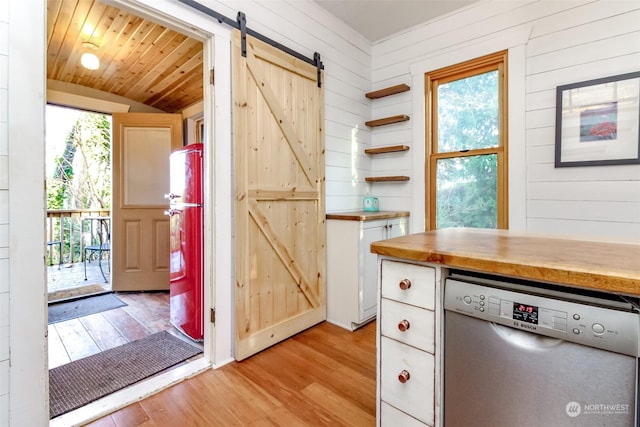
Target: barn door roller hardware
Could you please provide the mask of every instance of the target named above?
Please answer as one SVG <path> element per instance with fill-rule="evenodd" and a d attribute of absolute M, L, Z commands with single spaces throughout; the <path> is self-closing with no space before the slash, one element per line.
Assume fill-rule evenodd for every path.
<path fill-rule="evenodd" d="M 238 12 L 237 19 L 240 31 L 241 31 L 241 55 L 244 57 L 248 56 L 247 55 L 246 40 L 247 31 L 246 24 L 246 15 L 242 12 Z"/>
<path fill-rule="evenodd" d="M 296 58 L 315 66 L 318 70 L 317 81 L 318 87 L 321 87 L 321 72 L 324 68 L 320 54 L 315 51 L 313 59 L 299 53 L 257 32 L 252 30 L 246 26 L 246 15 L 242 12 L 238 12 L 237 20 L 235 21 L 193 0 L 179 0 L 180 2 L 216 19 L 219 23 L 223 23 L 232 27 L 240 30 L 242 35 L 242 56 L 246 56 L 246 34 L 250 35 Z"/>

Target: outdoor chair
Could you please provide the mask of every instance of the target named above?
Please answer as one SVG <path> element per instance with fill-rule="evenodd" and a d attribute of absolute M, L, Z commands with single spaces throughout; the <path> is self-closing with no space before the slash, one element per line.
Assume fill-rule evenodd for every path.
<path fill-rule="evenodd" d="M 85 280 L 88 280 L 87 275 L 87 262 L 91 262 L 92 257 L 97 258 L 99 267 L 105 283 L 109 282 L 102 266 L 103 253 L 107 255 L 107 268 L 109 268 L 110 254 L 110 217 L 86 217 L 82 219 L 82 232 L 86 235 L 86 239 L 83 239 L 83 256 Z"/>
<path fill-rule="evenodd" d="M 57 246 L 58 248 L 58 268 L 59 270 L 62 263 L 63 254 L 62 251 L 62 242 L 60 241 L 49 241 L 46 243 L 48 249 L 52 247 Z M 51 251 L 49 251 L 49 256 L 50 264 L 48 265 L 53 265 L 53 257 Z"/>

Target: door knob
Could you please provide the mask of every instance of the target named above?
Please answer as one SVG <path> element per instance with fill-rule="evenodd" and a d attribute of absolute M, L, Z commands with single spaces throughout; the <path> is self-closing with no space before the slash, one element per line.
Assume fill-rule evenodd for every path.
<path fill-rule="evenodd" d="M 401 290 L 408 290 L 411 286 L 411 281 L 408 279 L 404 279 L 399 282 L 399 286 Z"/>

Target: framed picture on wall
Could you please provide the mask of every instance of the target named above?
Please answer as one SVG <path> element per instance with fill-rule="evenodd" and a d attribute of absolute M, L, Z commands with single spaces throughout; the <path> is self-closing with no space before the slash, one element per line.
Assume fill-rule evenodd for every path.
<path fill-rule="evenodd" d="M 557 87 L 556 106 L 555 167 L 615 165 L 640 163 L 640 72 L 630 73 L 570 84 Z"/>

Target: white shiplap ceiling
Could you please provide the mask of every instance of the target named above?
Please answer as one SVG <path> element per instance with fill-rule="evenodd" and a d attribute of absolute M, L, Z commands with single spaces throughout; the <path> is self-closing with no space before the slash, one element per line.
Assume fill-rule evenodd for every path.
<path fill-rule="evenodd" d="M 370 41 L 374 42 L 416 25 L 436 18 L 462 8 L 479 0 L 315 0 L 319 5 L 340 19 Z"/>

